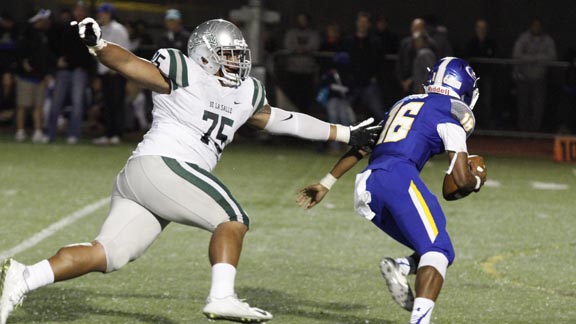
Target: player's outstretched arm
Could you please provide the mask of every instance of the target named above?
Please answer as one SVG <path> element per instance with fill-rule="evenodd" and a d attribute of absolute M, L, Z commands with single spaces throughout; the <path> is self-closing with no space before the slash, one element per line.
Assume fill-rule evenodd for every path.
<path fill-rule="evenodd" d="M 343 156 L 342 156 L 329 173 L 316 184 L 309 185 L 303 188 L 298 192 L 296 200 L 298 205 L 307 209 L 311 208 L 318 204 L 325 196 L 337 180 L 356 165 L 358 161 L 368 154 L 368 152 L 358 147 L 353 147 Z"/>
<path fill-rule="evenodd" d="M 164 77 L 153 63 L 137 56 L 131 52 L 113 43 L 108 42 L 101 38 L 101 31 L 97 22 L 91 18 L 86 18 L 80 22 L 72 22 L 73 25 L 77 24 L 80 37 L 92 54 L 96 56 L 101 63 L 113 70 L 118 72 L 128 79 L 132 80 L 147 89 L 160 93 L 166 94 L 170 92 L 170 84 Z"/>
<path fill-rule="evenodd" d="M 337 141 L 356 146 L 370 146 L 374 144 L 382 129 L 382 124 L 372 125 L 375 119 L 371 118 L 352 126 L 334 125 L 302 113 L 287 111 L 274 107 L 265 104 L 262 109 L 256 113 L 248 120 L 248 124 L 259 129 L 263 129 L 273 134 L 282 135 L 289 135 L 311 140 L 324 141 Z"/>

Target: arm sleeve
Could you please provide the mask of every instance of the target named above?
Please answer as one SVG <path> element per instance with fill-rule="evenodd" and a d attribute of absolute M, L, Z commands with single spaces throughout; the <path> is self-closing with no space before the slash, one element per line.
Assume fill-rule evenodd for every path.
<path fill-rule="evenodd" d="M 462 127 L 458 125 L 451 123 L 443 123 L 437 125 L 437 130 L 438 134 L 442 140 L 446 151 L 461 152 L 467 152 L 466 137 L 466 133 Z"/>
<path fill-rule="evenodd" d="M 264 129 L 272 134 L 281 135 L 289 135 L 310 140 L 323 141 L 328 141 L 330 134 L 330 124 L 305 114 L 286 111 L 275 107 L 271 107 L 271 111 L 269 119 Z"/>

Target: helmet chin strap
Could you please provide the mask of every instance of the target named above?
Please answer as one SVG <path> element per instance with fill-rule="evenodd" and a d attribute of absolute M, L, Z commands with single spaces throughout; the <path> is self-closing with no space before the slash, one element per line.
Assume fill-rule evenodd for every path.
<path fill-rule="evenodd" d="M 216 77 L 226 86 L 236 87 L 240 85 L 241 83 L 240 77 L 236 74 L 227 72 L 225 66 L 221 64 L 220 70 L 219 70 L 221 73 L 216 74 Z"/>
<path fill-rule="evenodd" d="M 473 93 L 470 105 L 469 104 L 470 109 L 473 109 L 479 97 L 479 89 L 477 88 L 476 87 L 473 91 Z"/>

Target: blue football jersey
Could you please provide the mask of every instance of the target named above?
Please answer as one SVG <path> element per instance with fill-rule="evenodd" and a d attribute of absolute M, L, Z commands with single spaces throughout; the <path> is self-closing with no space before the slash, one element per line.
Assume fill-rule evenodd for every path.
<path fill-rule="evenodd" d="M 370 158 L 370 168 L 386 167 L 396 159 L 408 161 L 416 166 L 419 171 L 432 156 L 445 152 L 444 144 L 436 129 L 439 124 L 450 123 L 462 126 L 468 137 L 474 129 L 475 121 L 472 111 L 465 103 L 459 100 L 445 95 L 435 94 L 425 94 L 421 95 L 411 95 L 397 102 L 390 111 L 386 123 Z"/>

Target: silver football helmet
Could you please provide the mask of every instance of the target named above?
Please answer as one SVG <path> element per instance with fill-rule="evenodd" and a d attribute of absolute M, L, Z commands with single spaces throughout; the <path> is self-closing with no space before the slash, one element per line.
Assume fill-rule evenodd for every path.
<path fill-rule="evenodd" d="M 239 86 L 244 79 L 248 76 L 251 68 L 251 62 L 250 51 L 240 29 L 230 22 L 222 19 L 213 19 L 205 22 L 197 26 L 192 33 L 188 42 L 188 53 L 189 57 L 199 64 L 202 68 L 210 74 L 215 74 L 220 70 L 223 76 L 217 76 L 226 86 Z"/>

